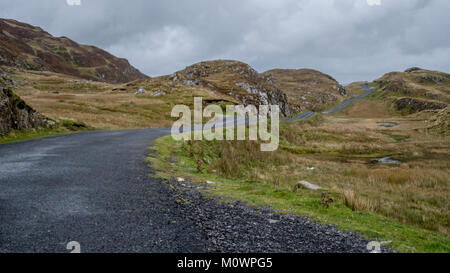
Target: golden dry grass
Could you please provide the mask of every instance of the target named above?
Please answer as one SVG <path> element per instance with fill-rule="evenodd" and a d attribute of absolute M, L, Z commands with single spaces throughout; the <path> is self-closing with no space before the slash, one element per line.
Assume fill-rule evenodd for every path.
<path fill-rule="evenodd" d="M 419 115 L 386 119 L 400 123 L 398 127 L 389 128 L 381 127 L 378 123 L 386 118 L 357 118 L 330 116 L 322 116 L 316 121 L 294 123 L 281 127 L 281 145 L 278 151 L 270 153 L 260 151 L 258 142 L 231 142 L 193 143 L 192 156 L 200 158 L 207 156 L 213 159 L 208 168 L 227 178 L 248 179 L 274 185 L 284 189 L 291 189 L 302 179 L 323 187 L 343 203 L 353 210 L 375 212 L 398 220 L 404 223 L 411 224 L 450 236 L 450 139 L 444 136 L 428 133 L 426 120 Z M 396 165 L 386 165 L 370 163 L 372 159 L 380 158 L 390 156 L 403 163 Z M 314 166 L 313 171 L 307 169 Z"/>
<path fill-rule="evenodd" d="M 212 99 L 230 101 L 235 101 L 226 95 L 213 93 L 209 90 L 198 87 L 189 87 L 169 81 L 163 77 L 136 81 L 128 84 L 118 85 L 89 81 L 85 81 L 69 76 L 47 72 L 18 71 L 15 77 L 26 83 L 13 90 L 31 106 L 46 116 L 56 119 L 82 121 L 91 127 L 105 129 L 125 129 L 170 127 L 174 119 L 170 117 L 171 109 L 177 104 L 193 105 L 195 95 L 206 99 Z M 149 92 L 144 95 L 136 95 L 136 90 L 140 87 L 144 88 Z M 164 91 L 166 95 L 158 97 L 151 96 L 157 90 Z"/>

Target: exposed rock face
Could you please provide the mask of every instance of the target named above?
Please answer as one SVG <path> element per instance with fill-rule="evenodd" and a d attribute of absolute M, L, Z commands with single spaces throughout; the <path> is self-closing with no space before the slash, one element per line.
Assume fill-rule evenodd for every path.
<path fill-rule="evenodd" d="M 432 102 L 413 98 L 402 98 L 396 100 L 395 103 L 397 110 L 401 111 L 405 110 L 409 112 L 410 113 L 415 113 L 420 112 L 426 110 L 438 110 L 443 109 L 447 107 L 447 105 L 443 103 Z"/>
<path fill-rule="evenodd" d="M 128 60 L 118 58 L 101 49 L 92 46 L 80 45 L 73 41 L 65 37 L 56 38 L 39 28 L 13 20 L 0 19 L 0 64 L 10 66 L 19 67 L 30 70 L 42 70 L 71 75 L 86 79 L 114 83 L 123 83 L 147 77 L 138 70 L 129 64 Z"/>
<path fill-rule="evenodd" d="M 336 103 L 345 99 L 348 94 L 347 90 L 335 80 L 335 79 L 328 75 L 318 71 L 310 69 L 300 69 L 296 70 L 292 69 L 274 69 L 264 73 L 265 76 L 270 78 L 276 87 L 286 94 L 292 109 L 296 112 L 313 111 L 321 111 Z"/>
<path fill-rule="evenodd" d="M 437 84 L 441 83 L 445 81 L 445 78 L 443 77 L 432 75 L 428 75 L 426 76 L 422 76 L 421 78 L 421 82 L 425 83 L 429 82 Z"/>
<path fill-rule="evenodd" d="M 281 113 L 286 116 L 291 116 L 291 109 L 287 99 L 286 95 L 273 84 L 273 79 L 257 72 L 247 64 L 238 61 L 218 60 L 214 61 L 203 62 L 190 66 L 183 70 L 175 73 L 169 77 L 170 80 L 190 86 L 197 86 L 210 89 L 233 97 L 244 105 L 254 105 L 258 107 L 260 105 L 279 105 Z"/>
<path fill-rule="evenodd" d="M 408 73 L 409 73 L 422 70 L 421 68 L 417 67 L 413 67 L 406 69 L 405 72 Z"/>
<path fill-rule="evenodd" d="M 30 107 L 21 99 L 16 95 L 7 87 L 5 82 L 0 78 L 0 135 L 9 133 L 12 130 L 21 130 L 28 131 L 34 128 L 48 125 L 48 121 L 44 118 L 36 111 Z"/>

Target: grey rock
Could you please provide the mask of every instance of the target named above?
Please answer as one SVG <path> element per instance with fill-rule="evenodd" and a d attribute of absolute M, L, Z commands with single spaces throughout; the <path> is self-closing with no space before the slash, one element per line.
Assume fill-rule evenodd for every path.
<path fill-rule="evenodd" d="M 444 82 L 445 80 L 445 78 L 433 75 L 429 75 L 427 76 L 422 76 L 421 78 L 421 82 L 424 83 L 429 82 L 438 84 Z"/>
<path fill-rule="evenodd" d="M 158 97 L 165 96 L 166 94 L 165 92 L 158 89 L 152 93 L 151 96 L 154 97 Z"/>
<path fill-rule="evenodd" d="M 146 94 L 147 92 L 147 90 L 141 87 L 136 91 L 136 95 L 142 94 Z"/>
<path fill-rule="evenodd" d="M 304 188 L 312 190 L 318 190 L 323 189 L 320 186 L 313 184 L 307 181 L 302 181 L 298 182 L 299 189 L 300 188 Z"/>
<path fill-rule="evenodd" d="M 447 104 L 435 102 L 431 102 L 423 100 L 421 100 L 413 98 L 402 98 L 400 99 L 399 99 L 394 102 L 396 107 L 398 111 L 406 110 L 410 113 L 415 113 L 420 112 L 426 110 L 439 110 L 443 109 L 447 107 Z"/>
<path fill-rule="evenodd" d="M 421 68 L 417 67 L 413 67 L 406 69 L 405 72 L 408 73 L 416 71 L 423 70 Z"/>
<path fill-rule="evenodd" d="M 401 162 L 396 160 L 394 160 L 390 157 L 386 157 L 382 158 L 376 159 L 371 160 L 371 163 L 377 163 L 389 165 L 396 165 L 401 164 Z"/>
<path fill-rule="evenodd" d="M 0 134 L 7 134 L 12 130 L 16 130 L 29 131 L 41 127 L 46 127 L 47 125 L 44 118 L 36 111 L 29 106 L 19 97 L 12 92 L 8 87 L 6 83 L 0 78 Z"/>

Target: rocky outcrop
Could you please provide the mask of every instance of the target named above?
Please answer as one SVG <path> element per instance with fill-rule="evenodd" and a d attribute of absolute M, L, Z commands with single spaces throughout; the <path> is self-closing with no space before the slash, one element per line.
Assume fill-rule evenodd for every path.
<path fill-rule="evenodd" d="M 148 77 L 129 64 L 128 60 L 115 57 L 107 52 L 93 46 L 80 45 L 66 37 L 54 37 L 40 28 L 36 27 L 13 20 L 0 19 L 0 65 L 13 66 L 29 70 L 35 70 L 48 71 L 70 75 L 85 79 L 113 83 L 123 83 Z"/>
<path fill-rule="evenodd" d="M 291 116 L 291 109 L 286 95 L 273 84 L 273 78 L 260 74 L 248 65 L 242 62 L 225 60 L 203 62 L 195 64 L 175 73 L 169 77 L 170 80 L 181 83 L 188 86 L 196 86 L 209 89 L 213 91 L 218 92 L 231 96 L 244 105 L 254 105 L 258 107 L 260 105 L 279 105 L 281 113 L 285 116 Z"/>
<path fill-rule="evenodd" d="M 41 127 L 45 127 L 49 125 L 50 121 L 47 120 L 25 103 L 21 98 L 16 95 L 7 87 L 7 83 L 2 79 L 0 79 L 0 135 L 6 134 L 13 130 L 20 130 L 27 131 Z"/>
<path fill-rule="evenodd" d="M 445 81 L 445 78 L 443 77 L 438 76 L 434 75 L 429 75 L 425 76 L 422 76 L 420 80 L 423 83 L 433 83 L 437 84 L 441 83 Z"/>
<path fill-rule="evenodd" d="M 397 110 L 401 111 L 405 111 L 408 113 L 415 113 L 420 112 L 426 110 L 440 110 L 446 108 L 447 106 L 446 104 L 442 103 L 427 101 L 414 98 L 400 98 L 402 99 L 397 99 L 394 103 Z"/>
<path fill-rule="evenodd" d="M 409 73 L 422 70 L 424 69 L 417 67 L 412 67 L 407 69 L 406 68 L 405 73 Z"/>

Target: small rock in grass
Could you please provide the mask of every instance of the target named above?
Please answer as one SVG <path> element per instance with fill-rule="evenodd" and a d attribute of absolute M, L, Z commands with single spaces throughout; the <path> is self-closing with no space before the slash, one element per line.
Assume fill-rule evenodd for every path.
<path fill-rule="evenodd" d="M 152 93 L 151 96 L 154 97 L 158 97 L 165 96 L 166 94 L 165 92 L 158 89 Z"/>
<path fill-rule="evenodd" d="M 147 90 L 141 87 L 142 88 L 140 88 L 136 91 L 136 95 L 141 94 L 146 94 L 147 92 Z"/>
<path fill-rule="evenodd" d="M 320 186 L 313 184 L 307 181 L 300 181 L 299 183 L 298 181 L 297 188 L 304 188 L 312 190 L 318 190 L 323 189 Z"/>
<path fill-rule="evenodd" d="M 177 180 L 179 182 L 183 182 L 186 180 L 184 178 L 178 177 Z"/>

